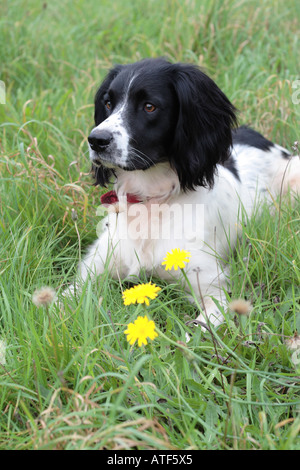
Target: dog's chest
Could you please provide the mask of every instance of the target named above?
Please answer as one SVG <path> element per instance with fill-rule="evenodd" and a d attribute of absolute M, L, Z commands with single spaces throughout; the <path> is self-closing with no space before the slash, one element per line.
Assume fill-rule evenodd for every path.
<path fill-rule="evenodd" d="M 137 275 L 141 269 L 149 271 L 160 265 L 170 246 L 175 247 L 182 245 L 184 235 L 182 230 L 184 225 L 182 218 L 184 215 L 180 206 L 174 206 L 166 204 L 157 204 L 136 204 L 128 205 L 125 211 L 115 214 L 109 214 L 107 227 L 114 252 L 123 267 L 125 275 Z"/>

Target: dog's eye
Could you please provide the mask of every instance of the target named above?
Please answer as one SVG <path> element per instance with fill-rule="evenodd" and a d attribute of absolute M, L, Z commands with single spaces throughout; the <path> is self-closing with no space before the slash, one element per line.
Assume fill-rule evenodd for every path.
<path fill-rule="evenodd" d="M 151 113 L 155 111 L 156 110 L 156 106 L 154 106 L 154 105 L 150 103 L 146 103 L 144 107 L 144 109 L 147 113 Z"/>
<path fill-rule="evenodd" d="M 111 108 L 111 101 L 110 100 L 106 100 L 104 104 L 105 104 L 105 106 L 109 111 Z"/>

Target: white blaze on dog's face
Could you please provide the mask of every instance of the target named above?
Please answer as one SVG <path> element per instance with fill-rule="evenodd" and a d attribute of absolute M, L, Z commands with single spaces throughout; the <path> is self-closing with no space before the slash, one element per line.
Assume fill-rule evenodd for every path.
<path fill-rule="evenodd" d="M 124 125 L 123 115 L 125 107 L 125 105 L 121 105 L 118 110 L 113 113 L 98 126 L 94 128 L 89 138 L 90 156 L 92 162 L 97 166 L 100 161 L 102 165 L 109 168 L 113 168 L 117 166 L 126 167 L 128 157 L 129 135 L 127 130 Z"/>
<path fill-rule="evenodd" d="M 127 127 L 125 126 L 126 118 L 126 110 L 128 99 L 128 94 L 133 78 L 132 78 L 129 83 L 127 88 L 114 105 L 111 97 L 115 95 L 114 94 L 111 87 L 104 93 L 102 106 L 104 106 L 107 117 L 99 125 L 94 128 L 89 137 L 90 158 L 96 166 L 99 159 L 103 165 L 109 168 L 113 168 L 117 166 L 122 167 L 126 167 L 129 151 L 129 133 Z"/>

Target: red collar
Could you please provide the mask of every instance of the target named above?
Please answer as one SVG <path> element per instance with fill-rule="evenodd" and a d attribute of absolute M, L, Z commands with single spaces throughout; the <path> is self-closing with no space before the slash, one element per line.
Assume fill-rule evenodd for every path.
<path fill-rule="evenodd" d="M 102 205 L 107 206 L 117 203 L 119 200 L 117 195 L 115 191 L 113 190 L 101 195 L 100 199 Z M 127 202 L 130 204 L 138 203 L 143 202 L 137 198 L 138 197 L 133 194 L 128 193 L 126 194 L 127 198 Z"/>

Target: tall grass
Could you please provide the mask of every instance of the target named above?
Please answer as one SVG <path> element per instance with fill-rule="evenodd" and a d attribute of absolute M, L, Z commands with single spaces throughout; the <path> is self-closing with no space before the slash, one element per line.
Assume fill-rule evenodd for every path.
<path fill-rule="evenodd" d="M 299 2 L 278 0 L 166 1 L 84 1 L 47 2 L 11 0 L 2 3 L 0 25 L 0 79 L 6 83 L 6 105 L 0 105 L 0 341 L 6 353 L 0 359 L 0 447 L 7 449 L 299 449 L 299 364 L 285 342 L 300 330 L 299 203 L 292 208 L 288 201 L 275 202 L 273 215 L 265 208 L 261 217 L 254 217 L 244 226 L 237 251 L 230 256 L 231 275 L 228 298 L 242 297 L 251 301 L 253 308 L 249 316 L 242 318 L 226 312 L 226 322 L 215 332 L 192 329 L 184 323 L 196 316 L 194 308 L 184 299 L 180 286 L 160 284 L 162 291 L 146 310 L 161 332 L 157 339 L 142 349 L 128 346 L 123 330 L 144 310 L 123 306 L 120 285 L 106 274 L 93 286 L 89 285 L 78 299 L 65 303 L 64 309 L 54 304 L 46 308 L 36 307 L 32 301 L 32 292 L 45 284 L 59 289 L 74 276 L 80 253 L 96 236 L 97 214 L 100 191 L 93 186 L 89 173 L 86 138 L 93 124 L 93 94 L 112 63 L 127 63 L 145 57 L 162 55 L 173 61 L 189 61 L 203 66 L 239 109 L 240 119 L 289 149 L 299 137 L 299 106 L 292 99 L 292 84 L 299 76 L 298 18 L 300 13 Z M 191 341 L 184 346 L 186 330 L 191 334 Z"/>

